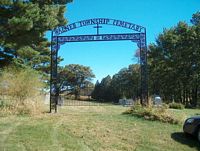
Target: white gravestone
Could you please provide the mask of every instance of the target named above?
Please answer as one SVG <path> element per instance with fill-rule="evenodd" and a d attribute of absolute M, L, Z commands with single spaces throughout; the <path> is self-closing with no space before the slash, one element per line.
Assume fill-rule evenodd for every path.
<path fill-rule="evenodd" d="M 160 96 L 156 96 L 154 99 L 154 105 L 158 106 L 162 105 L 162 100 Z"/>

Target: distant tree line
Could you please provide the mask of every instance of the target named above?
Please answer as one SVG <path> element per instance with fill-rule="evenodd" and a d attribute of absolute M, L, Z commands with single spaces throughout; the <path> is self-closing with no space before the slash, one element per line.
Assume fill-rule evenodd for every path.
<path fill-rule="evenodd" d="M 176 26 L 169 29 L 165 29 L 157 38 L 155 43 L 149 45 L 148 57 L 149 73 L 149 86 L 150 94 L 160 94 L 165 101 L 174 101 L 182 103 L 189 106 L 195 106 L 200 103 L 200 12 L 196 12 L 192 17 L 191 21 L 192 25 L 188 25 L 187 23 L 183 22 L 179 22 Z"/>
<path fill-rule="evenodd" d="M 157 38 L 155 43 L 150 44 L 148 48 L 148 62 L 149 92 L 149 96 L 156 95 L 160 95 L 165 102 L 178 102 L 188 106 L 192 106 L 194 107 L 200 104 L 200 12 L 196 12 L 192 17 L 191 22 L 191 26 L 184 22 L 180 22 L 175 26 L 169 29 L 165 29 Z M 118 101 L 118 99 L 123 97 L 130 98 L 138 98 L 140 95 L 140 70 L 139 65 L 130 65 L 129 67 L 121 70 L 116 74 L 112 77 L 108 76 L 106 77 L 100 82 L 97 81 L 95 88 L 92 94 L 92 97 L 99 100 L 110 101 Z"/>
<path fill-rule="evenodd" d="M 92 93 L 92 98 L 93 98 L 99 101 L 106 102 L 119 102 L 117 101 L 121 98 L 139 98 L 140 94 L 140 69 L 138 64 L 133 64 L 135 65 L 130 65 L 128 66 L 130 67 L 121 69 L 119 72 L 112 77 L 108 75 L 107 77 L 103 78 L 101 82 L 97 81 L 95 85 L 94 90 Z"/>

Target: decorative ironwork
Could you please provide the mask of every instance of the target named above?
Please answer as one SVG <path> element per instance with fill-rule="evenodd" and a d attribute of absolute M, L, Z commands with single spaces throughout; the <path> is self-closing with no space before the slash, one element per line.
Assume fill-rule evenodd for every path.
<path fill-rule="evenodd" d="M 102 26 L 99 26 L 98 22 L 97 25 L 98 26 L 93 27 L 97 29 L 97 35 L 99 35 L 99 28 L 102 28 Z"/>
<path fill-rule="evenodd" d="M 69 32 L 68 31 L 76 29 L 82 27 L 92 25 L 97 25 L 97 26 L 101 24 L 107 25 L 111 25 L 125 28 L 138 32 L 143 32 L 143 33 L 145 32 L 145 28 L 139 25 L 134 24 L 129 22 L 113 19 L 105 18 L 96 18 L 92 19 L 89 19 L 76 22 L 68 25 L 57 27 L 53 32 L 54 35 L 59 35 L 65 32 Z"/>
<path fill-rule="evenodd" d="M 61 26 L 52 31 L 51 50 L 51 66 L 50 99 L 50 111 L 51 113 L 54 109 L 56 113 L 57 111 L 57 107 L 59 96 L 58 82 L 57 67 L 58 50 L 60 49 L 60 45 L 70 42 L 79 42 L 100 41 L 116 41 L 129 40 L 133 42 L 136 42 L 138 47 L 140 48 L 140 54 L 141 76 L 141 101 L 143 104 L 147 103 L 148 97 L 147 73 L 147 55 L 146 34 L 146 30 L 144 27 L 131 23 L 119 20 L 114 19 L 102 18 L 96 18 L 92 19 L 84 20 L 77 22 L 65 26 Z M 131 33 L 111 34 L 99 34 L 99 28 L 102 28 L 102 26 L 98 26 L 101 24 L 106 25 L 111 25 L 126 28 L 134 31 L 137 33 Z M 97 34 L 95 35 L 75 35 L 61 36 L 62 33 L 82 27 L 86 26 L 90 26 L 88 25 L 97 25 L 93 28 L 97 28 Z"/>
<path fill-rule="evenodd" d="M 147 104 L 148 98 L 148 84 L 147 69 L 147 52 L 146 37 L 146 30 L 145 33 L 141 33 L 140 36 L 140 41 L 138 46 L 140 49 L 140 57 L 141 79 L 141 94 L 140 99 L 142 103 L 143 104 Z"/>
<path fill-rule="evenodd" d="M 58 43 L 62 44 L 62 43 L 64 44 L 66 42 L 80 42 L 97 41 L 110 41 L 127 40 L 140 40 L 140 34 L 138 33 L 130 33 L 126 34 L 106 34 L 90 35 L 83 35 L 67 36 L 56 36 L 52 38 L 55 39 L 55 42 L 58 37 Z M 55 49 L 57 48 L 55 44 L 55 46 L 54 50 Z"/>

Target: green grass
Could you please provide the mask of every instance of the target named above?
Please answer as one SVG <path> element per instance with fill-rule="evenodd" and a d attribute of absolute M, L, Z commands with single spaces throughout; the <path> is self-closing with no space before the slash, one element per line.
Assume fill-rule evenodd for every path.
<path fill-rule="evenodd" d="M 197 141 L 191 138 L 185 138 L 182 132 L 182 124 L 176 125 L 169 124 L 153 121 L 147 121 L 143 119 L 128 115 L 122 115 L 121 113 L 127 109 L 126 107 L 116 106 L 91 106 L 77 107 L 70 106 L 59 108 L 59 114 L 46 114 L 34 117 L 22 116 L 14 116 L 0 117 L 0 151 L 51 151 L 126 151 L 197 151 L 200 147 Z M 187 117 L 199 113 L 199 110 L 185 110 L 170 110 L 177 117 L 182 119 L 182 121 Z"/>

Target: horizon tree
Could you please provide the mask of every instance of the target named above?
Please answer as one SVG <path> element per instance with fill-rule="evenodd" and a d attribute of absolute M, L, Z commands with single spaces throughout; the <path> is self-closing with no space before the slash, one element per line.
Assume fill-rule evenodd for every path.
<path fill-rule="evenodd" d="M 60 69 L 59 73 L 59 78 L 60 78 L 59 82 L 60 88 L 66 86 L 71 88 L 73 94 L 75 95 L 75 99 L 79 99 L 80 95 L 80 93 L 81 89 L 85 88 L 89 83 L 89 86 L 92 79 L 93 78 L 95 78 L 95 76 L 90 68 L 90 67 L 77 64 L 70 64 Z"/>

